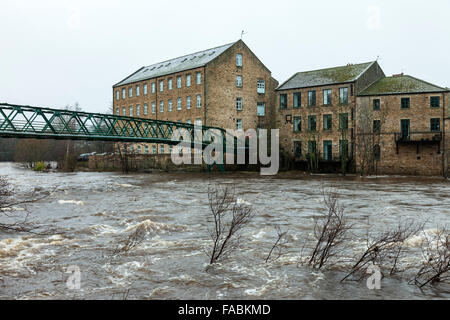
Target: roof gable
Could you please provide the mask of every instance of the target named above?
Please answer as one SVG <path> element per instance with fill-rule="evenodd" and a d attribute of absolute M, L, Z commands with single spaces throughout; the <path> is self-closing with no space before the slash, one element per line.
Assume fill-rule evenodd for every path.
<path fill-rule="evenodd" d="M 399 76 L 386 77 L 381 79 L 361 92 L 359 95 L 362 96 L 376 95 L 395 94 L 415 93 L 438 92 L 448 91 L 447 89 L 434 85 L 420 79 L 407 75 L 401 75 Z"/>
<path fill-rule="evenodd" d="M 374 62 L 366 62 L 368 63 L 355 64 L 351 64 L 344 66 L 323 69 L 303 72 L 299 72 L 295 74 L 285 82 L 279 86 L 277 90 L 282 90 L 300 88 L 319 86 L 351 82 L 356 81 Z"/>
<path fill-rule="evenodd" d="M 231 43 L 225 45 L 190 54 L 144 67 L 141 68 L 114 86 L 115 87 L 140 81 L 149 79 L 196 68 L 204 66 L 208 63 L 216 58 L 221 54 L 231 47 L 235 43 Z"/>

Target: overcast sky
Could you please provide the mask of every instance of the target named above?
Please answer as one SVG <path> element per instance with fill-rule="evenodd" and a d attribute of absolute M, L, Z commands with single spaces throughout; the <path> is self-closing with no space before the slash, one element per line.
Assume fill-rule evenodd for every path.
<path fill-rule="evenodd" d="M 239 40 L 244 29 L 243 40 L 271 71 L 273 76 L 281 83 L 295 72 L 376 60 L 379 56 L 379 62 L 387 75 L 404 72 L 441 86 L 450 86 L 450 0 L 367 1 L 363 0 L 319 1 L 246 0 L 208 1 L 185 0 L 181 1 L 97 0 L 42 0 L 38 1 L 0 0 L 0 102 L 60 108 L 78 102 L 85 111 L 105 112 L 112 101 L 112 86 L 142 66 Z"/>

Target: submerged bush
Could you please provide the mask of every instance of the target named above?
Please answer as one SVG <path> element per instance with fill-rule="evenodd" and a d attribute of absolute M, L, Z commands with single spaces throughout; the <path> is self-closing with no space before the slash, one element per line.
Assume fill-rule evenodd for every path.
<path fill-rule="evenodd" d="M 42 162 L 37 162 L 34 167 L 33 170 L 36 171 L 41 171 L 45 169 L 45 165 L 44 162 L 40 161 Z"/>

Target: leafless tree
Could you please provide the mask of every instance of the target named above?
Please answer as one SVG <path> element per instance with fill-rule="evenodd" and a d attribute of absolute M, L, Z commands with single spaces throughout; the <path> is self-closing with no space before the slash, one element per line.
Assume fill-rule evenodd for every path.
<path fill-rule="evenodd" d="M 272 247 L 265 261 L 266 263 L 270 260 L 275 261 L 282 255 L 282 251 L 283 247 L 287 242 L 287 231 L 283 232 L 279 226 L 275 227 L 277 234 L 277 239 L 273 246 Z M 273 259 L 272 254 L 275 250 L 277 252 L 277 256 Z"/>
<path fill-rule="evenodd" d="M 400 221 L 396 227 L 388 230 L 374 237 L 367 236 L 366 248 L 357 261 L 352 267 L 351 271 L 340 281 L 344 281 L 348 279 L 352 276 L 359 275 L 356 280 L 360 280 L 364 278 L 366 269 L 372 263 L 381 267 L 388 268 L 391 274 L 396 272 L 397 263 L 400 255 L 403 249 L 404 241 L 422 231 L 425 224 L 416 223 L 412 220 L 408 220 L 404 222 Z"/>
<path fill-rule="evenodd" d="M 314 268 L 320 269 L 326 265 L 332 259 L 336 257 L 338 253 L 342 252 L 343 246 L 348 238 L 347 236 L 348 232 L 352 227 L 348 222 L 344 214 L 345 207 L 339 203 L 339 195 L 336 191 L 323 189 L 323 193 L 324 203 L 327 211 L 324 215 L 317 219 L 315 219 L 314 232 L 315 244 L 308 260 L 306 263 Z"/>
<path fill-rule="evenodd" d="M 430 285 L 450 280 L 450 233 L 447 228 L 443 228 L 436 233 L 435 237 L 431 238 L 426 238 L 422 253 L 423 257 L 423 262 L 421 267 L 415 276 L 414 283 L 421 288 L 427 285 Z"/>
<path fill-rule="evenodd" d="M 253 211 L 251 206 L 245 204 L 237 198 L 235 188 L 230 186 L 210 185 L 208 188 L 209 207 L 213 218 L 214 228 L 210 231 L 210 235 L 213 242 L 212 248 L 207 253 L 209 257 L 209 263 L 212 264 L 225 257 L 239 247 L 240 241 L 240 232 L 249 222 L 253 216 Z"/>
<path fill-rule="evenodd" d="M 147 234 L 148 233 L 146 228 L 145 225 L 139 225 L 125 240 L 121 241 L 116 248 L 113 253 L 116 255 L 117 254 L 126 253 L 134 249 L 144 241 Z"/>

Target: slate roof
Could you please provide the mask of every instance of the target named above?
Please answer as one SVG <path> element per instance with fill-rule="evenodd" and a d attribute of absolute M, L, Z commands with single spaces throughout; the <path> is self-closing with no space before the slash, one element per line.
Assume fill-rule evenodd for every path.
<path fill-rule="evenodd" d="M 235 42 L 217 47 L 194 53 L 169 60 L 143 67 L 120 82 L 113 86 L 115 87 L 144 80 L 179 72 L 204 66 L 208 63 L 216 58 L 230 47 L 236 43 Z"/>
<path fill-rule="evenodd" d="M 386 77 L 381 79 L 370 86 L 361 92 L 359 96 L 381 95 L 390 94 L 396 94 L 419 93 L 424 93 L 443 92 L 449 90 L 429 83 L 420 79 L 407 75 L 398 76 Z"/>
<path fill-rule="evenodd" d="M 310 71 L 296 73 L 289 79 L 278 87 L 277 90 L 281 90 L 310 87 L 328 85 L 340 83 L 344 83 L 356 81 L 374 62 L 368 62 L 366 63 L 356 64 Z"/>

